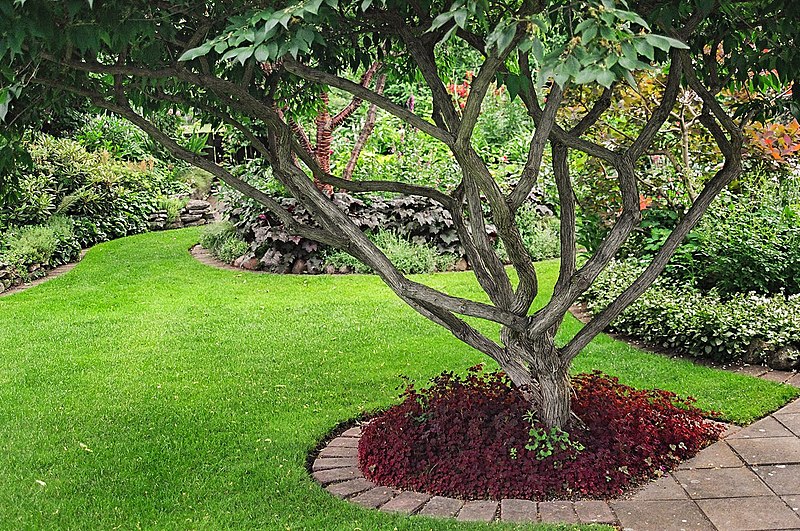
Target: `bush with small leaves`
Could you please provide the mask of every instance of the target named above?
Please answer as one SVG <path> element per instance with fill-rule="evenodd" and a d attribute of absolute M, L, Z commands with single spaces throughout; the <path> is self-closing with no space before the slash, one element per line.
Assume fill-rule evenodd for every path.
<path fill-rule="evenodd" d="M 420 390 L 409 384 L 402 396 L 402 402 L 374 418 L 364 429 L 358 452 L 359 465 L 367 478 L 381 485 L 416 490 L 438 495 L 474 498 L 506 498 L 547 499 L 570 497 L 586 498 L 615 496 L 634 486 L 661 475 L 717 439 L 722 430 L 721 424 L 703 418 L 707 414 L 694 407 L 692 399 L 682 399 L 670 392 L 658 390 L 638 390 L 622 384 L 615 378 L 596 372 L 573 377 L 573 410 L 586 426 L 571 428 L 564 432 L 545 429 L 528 411 L 530 403 L 503 373 L 486 373 L 478 366 L 471 369 L 465 378 L 447 372 L 433 379 L 430 387 Z"/>

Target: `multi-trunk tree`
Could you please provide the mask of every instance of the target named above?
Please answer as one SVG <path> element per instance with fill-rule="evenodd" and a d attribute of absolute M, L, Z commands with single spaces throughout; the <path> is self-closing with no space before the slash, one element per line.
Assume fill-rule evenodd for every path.
<path fill-rule="evenodd" d="M 541 421 L 558 428 L 571 422 L 569 366 L 580 350 L 651 284 L 718 192 L 741 172 L 742 125 L 717 100 L 720 89 L 733 82 L 755 85 L 773 70 L 782 84 L 792 80 L 798 70 L 797 31 L 800 14 L 793 0 L 644 0 L 626 5 L 620 0 L 532 1 L 452 0 L 340 0 L 191 2 L 1 0 L 0 49 L 4 89 L 0 97 L 6 119 L 21 124 L 27 112 L 79 98 L 130 120 L 179 157 L 204 169 L 265 206 L 297 234 L 344 250 L 371 267 L 404 302 L 499 364 L 516 385 L 524 389 Z M 704 102 L 699 120 L 715 140 L 724 161 L 639 278 L 567 343 L 556 346 L 555 335 L 568 309 L 608 264 L 641 219 L 636 164 L 672 112 L 682 88 L 687 86 Z M 292 121 L 317 112 L 312 100 L 331 86 L 398 118 L 447 146 L 461 170 L 461 182 L 450 191 L 405 183 L 401 174 L 395 182 L 349 180 L 333 174 L 293 132 Z M 424 196 L 439 202 L 451 213 L 462 244 L 488 302 L 457 297 L 405 277 L 313 181 L 355 192 L 377 191 Z M 315 226 L 298 223 L 275 199 L 237 178 L 224 167 L 195 156 L 159 129 L 150 114 L 170 106 L 240 130 L 285 188 L 315 217 Z M 509 192 L 501 189 L 471 142 L 484 98 L 495 82 L 522 99 L 535 126 L 526 163 Z M 529 314 L 539 288 L 536 268 L 522 242 L 514 215 L 536 184 L 548 145 L 560 203 L 562 265 L 552 298 L 539 311 Z M 575 239 L 576 208 L 568 163 L 569 150 L 580 150 L 613 168 L 624 206 L 598 250 L 579 267 Z M 635 83 L 632 72 L 656 65 L 667 73 L 664 90 L 637 135 L 623 146 L 603 146 L 586 135 L 617 96 L 619 83 Z M 357 79 L 379 62 L 381 71 L 423 82 L 433 103 L 431 116 L 423 116 Z M 451 46 L 469 47 L 483 57 L 462 107 L 451 99 L 438 62 L 444 40 Z M 558 115 L 564 93 L 581 84 L 598 84 L 605 89 L 581 119 L 571 121 Z M 499 257 L 484 227 L 493 223 L 517 275 L 512 275 Z M 500 324 L 499 341 L 478 330 L 464 316 Z"/>

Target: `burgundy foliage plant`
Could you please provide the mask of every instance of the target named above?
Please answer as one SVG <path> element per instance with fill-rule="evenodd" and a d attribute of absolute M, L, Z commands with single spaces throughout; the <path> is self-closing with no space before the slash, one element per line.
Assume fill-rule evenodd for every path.
<path fill-rule="evenodd" d="M 359 464 L 367 478 L 379 484 L 443 495 L 470 498 L 525 498 L 529 499 L 610 497 L 621 494 L 625 489 L 661 475 L 717 439 L 722 430 L 722 425 L 704 418 L 705 413 L 692 405 L 693 401 L 663 390 L 638 390 L 619 383 L 618 379 L 596 372 L 576 376 L 571 380 L 575 391 L 573 410 L 586 426 L 547 436 L 548 430 L 528 413 L 529 403 L 502 372 L 486 373 L 478 365 L 463 378 L 447 372 L 433 379 L 430 388 L 420 390 L 409 384 L 402 396 L 403 401 L 376 418 L 365 428 L 359 447 Z"/>

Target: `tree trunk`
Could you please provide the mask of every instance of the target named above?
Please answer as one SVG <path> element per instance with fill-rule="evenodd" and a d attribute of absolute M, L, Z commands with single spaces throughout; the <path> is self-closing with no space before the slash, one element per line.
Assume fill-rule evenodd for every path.
<path fill-rule="evenodd" d="M 509 375 L 516 387 L 521 388 L 531 403 L 531 410 L 536 413 L 536 418 L 550 428 L 565 429 L 571 419 L 571 401 L 572 389 L 568 369 L 568 364 L 564 364 L 559 352 L 554 343 L 554 332 L 550 330 L 531 341 L 522 339 L 517 335 L 504 328 L 501 335 L 506 346 L 506 358 L 498 360 L 504 372 Z"/>

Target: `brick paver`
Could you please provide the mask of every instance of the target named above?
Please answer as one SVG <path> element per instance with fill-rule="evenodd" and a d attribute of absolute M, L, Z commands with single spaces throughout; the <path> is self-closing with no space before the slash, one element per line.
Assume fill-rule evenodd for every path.
<path fill-rule="evenodd" d="M 413 491 L 403 491 L 380 508 L 381 511 L 388 512 L 393 512 L 405 514 L 413 514 L 417 511 L 430 499 L 430 495 L 422 493 L 418 493 Z"/>
<path fill-rule="evenodd" d="M 375 484 L 362 477 L 338 483 L 331 484 L 326 487 L 326 490 L 335 496 L 343 498 L 368 490 L 376 486 Z"/>
<path fill-rule="evenodd" d="M 499 503 L 495 501 L 483 500 L 473 500 L 465 502 L 457 516 L 457 520 L 462 521 L 490 522 L 493 521 L 498 509 Z"/>
<path fill-rule="evenodd" d="M 670 500 L 683 500 L 688 499 L 688 495 L 677 481 L 670 475 L 664 477 L 652 482 L 641 490 L 631 496 L 631 500 L 647 501 Z"/>
<path fill-rule="evenodd" d="M 705 531 L 714 531 L 714 527 L 694 502 L 689 500 L 655 500 L 653 501 L 631 501 L 611 502 L 611 506 L 619 520 L 620 524 L 623 528 L 638 531 L 682 531 L 686 530 Z"/>
<path fill-rule="evenodd" d="M 617 520 L 609 506 L 606 502 L 602 501 L 575 501 L 574 508 L 580 522 L 584 524 L 594 523 L 607 524 L 615 524 Z"/>
<path fill-rule="evenodd" d="M 346 468 L 333 468 L 321 470 L 313 473 L 313 478 L 324 486 L 331 483 L 363 477 L 361 470 L 357 467 L 348 467 Z"/>
<path fill-rule="evenodd" d="M 533 523 L 538 521 L 537 503 L 529 500 L 513 499 L 505 499 L 501 501 L 500 513 L 501 521 L 516 523 Z"/>
<path fill-rule="evenodd" d="M 773 494 L 759 476 L 747 467 L 735 468 L 705 469 L 676 471 L 674 475 L 691 498 L 695 500 L 709 498 L 723 498 L 739 496 L 769 496 Z"/>
<path fill-rule="evenodd" d="M 321 458 L 314 461 L 312 468 L 313 471 L 323 470 L 332 468 L 353 467 L 359 466 L 356 458 Z"/>
<path fill-rule="evenodd" d="M 736 433 L 727 438 L 731 440 L 740 439 L 778 437 L 794 437 L 795 435 L 775 418 L 771 417 L 767 417 L 758 421 L 747 427 L 740 430 Z"/>
<path fill-rule="evenodd" d="M 428 502 L 419 512 L 419 514 L 429 516 L 442 518 L 455 517 L 464 504 L 463 500 L 448 497 L 434 496 Z"/>
<path fill-rule="evenodd" d="M 678 466 L 679 470 L 712 468 L 720 468 L 741 467 L 745 465 L 733 451 L 727 443 L 721 442 L 722 443 L 712 445 L 702 450 L 693 458 L 686 461 Z"/>
<path fill-rule="evenodd" d="M 352 502 L 367 508 L 375 509 L 385 504 L 397 494 L 396 490 L 391 488 L 378 486 L 359 494 L 351 499 Z"/>
<path fill-rule="evenodd" d="M 540 518 L 543 523 L 578 523 L 578 518 L 572 502 L 564 501 L 547 501 L 539 503 L 539 512 Z"/>
<path fill-rule="evenodd" d="M 351 437 L 339 437 L 328 443 L 328 447 L 354 447 L 354 448 L 358 446 L 359 439 Z"/>
<path fill-rule="evenodd" d="M 778 421 L 792 432 L 796 436 L 800 437 L 800 413 L 795 413 L 793 414 L 779 414 L 775 415 L 776 420 Z"/>
<path fill-rule="evenodd" d="M 794 437 L 776 437 L 772 438 L 738 439 L 729 441 L 732 447 L 744 460 L 748 465 L 791 464 L 795 464 L 800 463 L 800 438 Z"/>
<path fill-rule="evenodd" d="M 708 500 L 698 500 L 698 505 L 718 529 L 727 531 L 793 529 L 800 528 L 800 518 L 780 498 L 773 496 L 754 498 L 731 498 Z"/>
<path fill-rule="evenodd" d="M 800 465 L 772 465 L 770 466 L 757 467 L 753 469 L 771 489 L 778 495 L 800 495 Z"/>

